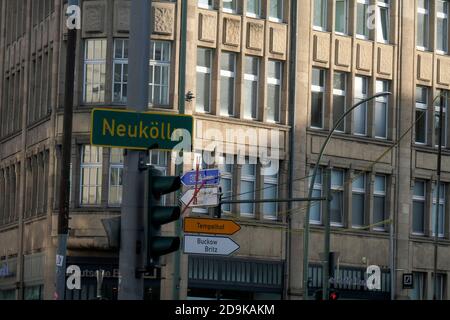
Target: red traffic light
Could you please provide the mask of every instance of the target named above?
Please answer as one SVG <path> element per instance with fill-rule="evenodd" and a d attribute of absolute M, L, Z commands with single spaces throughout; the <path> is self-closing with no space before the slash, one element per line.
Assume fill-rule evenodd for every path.
<path fill-rule="evenodd" d="M 331 301 L 332 300 L 337 300 L 338 298 L 338 296 L 336 292 L 331 292 L 329 297 Z"/>

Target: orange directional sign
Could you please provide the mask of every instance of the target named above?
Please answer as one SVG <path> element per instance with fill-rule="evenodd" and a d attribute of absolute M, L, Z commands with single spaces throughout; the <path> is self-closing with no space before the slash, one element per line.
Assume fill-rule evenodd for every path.
<path fill-rule="evenodd" d="M 220 235 L 232 235 L 239 231 L 242 228 L 232 220 L 213 219 L 199 218 L 190 218 L 188 217 L 184 219 L 184 233 L 198 233 Z"/>

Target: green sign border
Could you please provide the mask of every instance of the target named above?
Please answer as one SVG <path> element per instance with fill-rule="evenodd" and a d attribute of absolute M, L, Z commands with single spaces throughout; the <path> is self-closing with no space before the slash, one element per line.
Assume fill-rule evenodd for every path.
<path fill-rule="evenodd" d="M 125 149 L 142 151 L 144 150 L 148 150 L 151 148 L 143 148 L 123 146 L 102 144 L 93 144 L 93 137 L 94 115 L 95 111 L 104 111 L 120 113 L 128 113 L 145 114 L 149 114 L 165 116 L 177 117 L 181 117 L 185 118 L 190 117 L 192 121 L 191 145 L 191 151 L 193 150 L 194 134 L 195 129 L 194 122 L 194 117 L 190 115 L 183 115 L 174 113 L 166 112 L 151 112 L 153 111 L 141 112 L 135 111 L 135 110 L 103 108 L 93 108 L 91 112 L 90 144 L 94 146 L 99 146 L 104 147 Z M 154 150 L 169 151 L 173 151 L 173 147 L 172 149 L 159 148 Z"/>

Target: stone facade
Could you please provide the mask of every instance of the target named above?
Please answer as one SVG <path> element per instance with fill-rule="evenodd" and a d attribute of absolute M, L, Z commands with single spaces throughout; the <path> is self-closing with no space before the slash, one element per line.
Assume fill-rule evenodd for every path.
<path fill-rule="evenodd" d="M 322 144 L 333 123 L 333 80 L 336 72 L 347 73 L 347 108 L 354 99 L 356 77 L 367 76 L 369 95 L 375 92 L 377 80 L 390 80 L 390 92 L 386 139 L 376 138 L 374 103 L 368 103 L 366 136 L 356 135 L 353 116 L 349 118 L 343 131 L 333 137 L 320 163 L 343 172 L 342 202 L 343 209 L 342 224 L 332 226 L 331 249 L 338 253 L 341 267 L 360 268 L 372 263 L 388 271 L 393 264 L 396 271 L 393 278 L 396 299 L 407 299 L 412 293 L 402 288 L 402 273 L 422 272 L 428 292 L 423 293 L 424 298 L 432 298 L 433 240 L 431 236 L 432 182 L 436 180 L 436 159 L 434 113 L 430 111 L 428 118 L 427 145 L 414 144 L 415 85 L 428 86 L 432 98 L 441 89 L 450 90 L 449 56 L 432 50 L 424 51 L 415 47 L 416 0 L 392 1 L 389 8 L 389 42 L 377 42 L 376 30 L 370 31 L 367 40 L 356 36 L 356 0 L 349 0 L 348 34 L 338 34 L 329 27 L 323 30 L 313 27 L 313 1 L 284 1 L 282 20 L 270 17 L 269 1 L 263 0 L 260 16 L 246 15 L 246 1 L 239 1 L 235 12 L 224 11 L 222 1 L 214 0 L 212 9 L 198 8 L 196 0 L 188 0 L 186 91 L 197 92 L 197 47 L 211 49 L 210 82 L 210 112 L 197 112 L 195 99 L 186 104 L 186 112 L 195 118 L 194 150 L 206 149 L 212 140 L 206 133 L 212 130 L 223 136 L 227 129 L 261 132 L 277 129 L 280 133 L 277 150 L 281 158 L 278 194 L 280 198 L 287 197 L 289 183 L 294 197 L 306 197 L 310 170 L 317 159 Z M 0 263 L 14 260 L 14 281 L 0 279 L 0 291 L 11 292 L 19 299 L 38 297 L 48 299 L 53 298 L 58 204 L 58 177 L 61 149 L 66 30 L 61 0 L 0 0 L 1 15 L 0 24 L 0 124 Z M 117 252 L 109 246 L 101 219 L 120 215 L 120 207 L 111 202 L 111 171 L 115 164 L 109 149 L 101 149 L 100 162 L 93 165 L 98 171 L 100 186 L 97 202 L 92 206 L 83 204 L 82 173 L 87 164 L 82 158 L 84 145 L 89 145 L 90 112 L 93 107 L 123 108 L 124 80 L 115 78 L 115 67 L 125 62 L 118 49 L 120 42 L 128 37 L 130 2 L 125 0 L 82 0 L 82 31 L 78 36 L 75 88 L 69 257 L 117 259 Z M 279 204 L 277 216 L 267 219 L 264 204 L 255 206 L 254 216 L 242 215 L 240 205 L 233 205 L 226 217 L 238 221 L 243 229 L 232 238 L 241 245 L 235 260 L 269 264 L 284 263 L 281 290 L 274 289 L 278 298 L 299 299 L 303 298 L 302 275 L 304 202 L 290 209 L 284 204 Z M 181 0 L 173 1 L 153 1 L 152 40 L 170 47 L 170 60 L 159 64 L 168 69 L 167 101 L 153 104 L 152 110 L 177 112 L 178 98 Z M 164 257 L 160 295 L 162 299 L 185 298 L 190 295 L 189 258 L 180 251 L 180 280 L 175 279 L 175 254 Z M 221 58 L 227 52 L 236 56 L 234 76 L 235 92 L 234 116 L 221 116 Z M 246 82 L 244 61 L 246 56 L 259 57 L 258 106 L 256 120 L 246 118 Z M 438 270 L 447 283 L 444 298 L 450 298 L 450 236 L 450 186 L 446 189 L 444 237 L 439 240 Z M 325 83 L 323 129 L 311 127 L 311 107 L 312 67 L 326 70 Z M 419 179 L 427 183 L 425 229 L 424 235 L 412 234 L 412 224 L 414 183 Z M 365 228 L 354 228 L 352 224 L 352 182 L 362 171 L 365 175 Z M 270 117 L 268 87 L 272 82 L 268 65 L 273 61 L 281 66 L 278 122 L 264 121 Z M 387 227 L 381 231 L 374 222 L 375 180 L 380 174 L 386 177 L 385 199 Z M 310 245 L 310 264 L 320 266 L 323 243 L 323 227 L 320 223 L 311 226 Z M 103 99 L 87 102 L 85 76 L 88 70 L 100 74 L 93 92 L 104 92 Z M 89 67 L 85 60 L 90 40 L 99 40 L 93 46 L 106 44 L 104 52 L 91 63 L 105 68 Z M 222 146 L 231 146 L 233 157 L 253 149 L 254 141 L 224 140 Z M 236 165 L 230 177 L 235 194 L 241 193 L 242 165 Z M 443 152 L 443 182 L 450 183 L 450 150 L 447 145 Z M 254 183 L 255 190 L 263 190 L 266 184 L 257 166 Z M 168 158 L 167 173 L 175 173 L 173 162 Z M 24 17 L 15 25 L 6 17 Z M 191 215 L 212 215 L 212 212 L 192 212 Z M 173 235 L 175 229 L 171 226 L 163 231 Z M 291 63 L 293 51 L 296 59 L 295 70 Z M 334 26 L 334 18 L 328 17 L 328 26 Z M 191 170 L 194 164 L 186 163 L 184 169 Z M 256 198 L 265 196 L 261 191 L 255 193 Z M 391 237 L 388 225 L 394 226 Z M 293 171 L 288 172 L 291 159 Z M 291 15 L 293 6 L 298 11 Z"/>

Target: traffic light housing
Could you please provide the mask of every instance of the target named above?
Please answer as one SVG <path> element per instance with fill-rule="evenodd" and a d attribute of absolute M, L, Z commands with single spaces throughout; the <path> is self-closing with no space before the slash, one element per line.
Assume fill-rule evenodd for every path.
<path fill-rule="evenodd" d="M 159 257 L 170 253 L 179 250 L 180 246 L 180 237 L 174 237 L 161 236 L 161 226 L 179 220 L 181 211 L 179 206 L 162 206 L 160 201 L 162 196 L 181 189 L 181 181 L 180 177 L 174 176 L 163 176 L 162 172 L 152 167 L 148 171 L 147 187 L 148 207 L 146 228 L 147 250 L 147 267 L 152 267 L 159 264 Z"/>
<path fill-rule="evenodd" d="M 338 300 L 339 298 L 339 292 L 335 290 L 331 289 L 328 296 L 328 300 Z M 322 301 L 323 301 L 323 292 L 321 288 L 320 290 L 316 290 L 314 294 L 315 298 L 315 300 Z"/>

